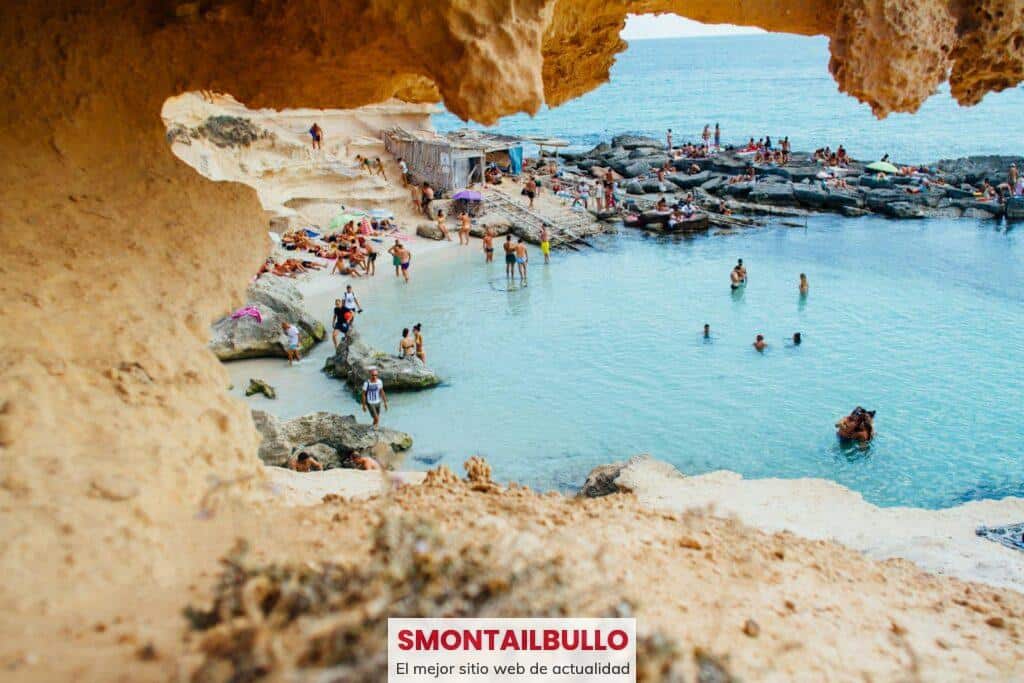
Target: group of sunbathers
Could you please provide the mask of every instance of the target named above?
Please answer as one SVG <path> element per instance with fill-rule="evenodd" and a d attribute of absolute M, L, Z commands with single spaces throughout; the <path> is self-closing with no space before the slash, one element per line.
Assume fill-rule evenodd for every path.
<path fill-rule="evenodd" d="M 290 258 L 280 262 L 275 262 L 273 258 L 268 258 L 258 271 L 257 277 L 267 273 L 284 277 L 295 277 L 299 274 L 314 270 L 320 269 L 322 265 L 313 261 L 296 259 Z"/>
<path fill-rule="evenodd" d="M 841 143 L 838 148 L 834 151 L 828 146 L 816 149 L 812 157 L 820 163 L 832 167 L 845 168 L 849 166 L 850 160 L 847 152 Z"/>

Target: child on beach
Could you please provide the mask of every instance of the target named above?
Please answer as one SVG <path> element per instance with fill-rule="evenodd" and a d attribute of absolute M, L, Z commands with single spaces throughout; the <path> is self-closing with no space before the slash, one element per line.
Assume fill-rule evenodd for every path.
<path fill-rule="evenodd" d="M 300 362 L 300 334 L 298 328 L 294 325 L 285 321 L 282 324 L 282 329 L 286 336 L 287 340 L 285 348 L 289 366 Z"/>

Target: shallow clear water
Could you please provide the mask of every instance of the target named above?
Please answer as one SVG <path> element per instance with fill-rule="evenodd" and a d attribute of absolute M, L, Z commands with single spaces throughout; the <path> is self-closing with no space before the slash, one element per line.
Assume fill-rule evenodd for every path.
<path fill-rule="evenodd" d="M 987 95 L 979 106 L 959 108 L 945 84 L 914 115 L 895 114 L 882 121 L 875 119 L 867 106 L 840 92 L 828 71 L 828 46 L 826 38 L 770 34 L 758 35 L 633 41 L 612 68 L 610 82 L 579 98 L 533 117 L 518 114 L 500 120 L 501 132 L 558 137 L 571 141 L 577 147 L 587 148 L 618 133 L 632 131 L 663 137 L 667 128 L 673 128 L 675 141 L 696 140 L 705 124 L 721 123 L 724 142 L 738 143 L 767 134 L 776 140 L 788 134 L 795 150 L 808 150 L 843 143 L 855 158 L 876 159 L 887 152 L 901 162 L 930 162 L 938 159 L 979 154 L 1024 154 L 1024 138 L 1015 133 L 1024 104 L 1024 91 L 1021 87 Z M 440 131 L 463 127 L 464 123 L 448 113 L 433 117 Z"/>
<path fill-rule="evenodd" d="M 535 250 L 529 287 L 506 292 L 502 263 L 485 265 L 476 244 L 461 251 L 455 263 L 416 271 L 413 287 L 390 282 L 365 299 L 361 327 L 372 343 L 391 350 L 403 325 L 423 321 L 430 363 L 448 379 L 447 385 L 426 393 L 395 395 L 385 423 L 414 434 L 413 469 L 437 457 L 455 469 L 471 453 L 488 456 L 497 477 L 545 488 L 578 486 L 592 466 L 646 451 L 692 474 L 726 468 L 750 477 L 822 477 L 841 482 L 877 504 L 943 507 L 972 499 L 1024 495 L 1024 429 L 1021 425 L 1024 305 L 1024 240 L 1021 232 L 993 222 L 935 220 L 906 222 L 826 217 L 810 219 L 807 229 L 779 227 L 689 241 L 628 232 L 598 241 L 598 249 L 557 255 L 546 268 Z M 866 451 L 841 447 L 834 436 L 833 422 L 858 404 L 877 411 L 877 438 Z M 750 282 L 740 296 L 730 293 L 727 274 L 738 256 L 749 266 Z M 330 397 L 308 396 L 323 409 L 350 411 L 357 407 L 339 386 Z M 804 301 L 797 293 L 797 274 L 807 272 L 812 290 Z M 762 356 L 750 347 L 756 332 L 765 334 L 771 346 Z M 798 329 L 805 337 L 801 348 L 787 347 L 786 340 Z M 704 322 L 711 323 L 714 341 L 705 344 L 699 333 Z"/>

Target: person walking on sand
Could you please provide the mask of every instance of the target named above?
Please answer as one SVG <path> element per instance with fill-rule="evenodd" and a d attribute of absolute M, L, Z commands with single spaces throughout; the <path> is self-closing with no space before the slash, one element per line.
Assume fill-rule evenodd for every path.
<path fill-rule="evenodd" d="M 528 255 L 527 248 L 521 236 L 515 246 L 515 255 L 520 277 L 520 281 L 525 285 L 527 278 Z"/>
<path fill-rule="evenodd" d="M 380 157 L 376 157 L 374 161 L 373 170 L 374 174 L 379 175 L 386 181 L 387 179 L 384 165 Z"/>
<path fill-rule="evenodd" d="M 404 158 L 400 158 L 396 159 L 400 169 L 403 185 L 408 186 L 410 183 L 410 177 L 408 164 L 404 160 Z"/>
<path fill-rule="evenodd" d="M 546 264 L 550 263 L 550 234 L 546 224 L 542 226 L 540 236 L 540 246 L 544 259 L 544 263 Z"/>
<path fill-rule="evenodd" d="M 415 338 L 411 336 L 409 328 L 403 328 L 402 333 L 402 337 L 398 345 L 399 355 L 400 359 L 409 359 L 415 356 Z"/>
<path fill-rule="evenodd" d="M 531 210 L 534 205 L 534 200 L 537 193 L 537 184 L 533 176 L 529 175 L 521 194 L 528 198 L 528 206 Z"/>
<path fill-rule="evenodd" d="M 809 290 L 809 285 L 807 277 L 804 273 L 801 273 L 799 277 L 799 291 L 801 295 L 807 295 Z"/>
<path fill-rule="evenodd" d="M 483 250 L 485 254 L 485 263 L 493 262 L 494 246 L 493 248 L 494 234 L 492 227 L 487 227 L 482 240 L 483 246 Z"/>
<path fill-rule="evenodd" d="M 375 263 L 378 254 L 369 241 L 364 241 L 363 248 L 366 253 L 366 262 L 364 268 L 367 275 L 371 276 L 375 276 Z"/>
<path fill-rule="evenodd" d="M 324 135 L 323 129 L 315 121 L 308 131 L 312 139 L 312 149 L 315 150 L 322 149 L 322 142 Z"/>
<path fill-rule="evenodd" d="M 471 224 L 471 220 L 467 211 L 463 210 L 459 216 L 459 229 L 458 233 L 459 237 L 459 244 L 467 246 L 469 245 L 469 240 Z"/>
<path fill-rule="evenodd" d="M 376 430 L 379 426 L 380 415 L 382 406 L 385 411 L 388 410 L 388 403 L 383 383 L 379 378 L 377 368 L 371 368 L 369 374 L 369 379 L 362 384 L 362 410 L 369 413 L 373 420 L 373 426 Z"/>
<path fill-rule="evenodd" d="M 424 363 L 426 363 L 425 349 L 421 323 L 416 323 L 413 328 L 413 336 L 415 344 L 415 355 Z"/>
<path fill-rule="evenodd" d="M 298 327 L 291 323 L 284 321 L 282 324 L 282 329 L 287 338 L 286 347 L 286 352 L 289 366 L 300 362 L 300 335 Z"/>
<path fill-rule="evenodd" d="M 395 276 L 399 277 L 401 274 L 400 268 L 402 263 L 401 252 L 403 248 L 400 241 L 396 239 L 394 245 L 388 249 L 388 253 L 392 255 L 393 259 L 393 265 L 395 269 Z"/>

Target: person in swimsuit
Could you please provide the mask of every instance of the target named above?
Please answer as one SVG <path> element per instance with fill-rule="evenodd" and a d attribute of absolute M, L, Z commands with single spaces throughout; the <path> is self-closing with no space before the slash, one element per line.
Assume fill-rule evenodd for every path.
<path fill-rule="evenodd" d="M 799 290 L 800 294 L 806 296 L 809 290 L 809 284 L 806 275 L 802 272 L 799 277 Z"/>
<path fill-rule="evenodd" d="M 730 276 L 731 283 L 730 285 L 731 289 L 735 291 L 741 287 L 743 283 L 742 274 L 739 264 L 731 271 Z"/>
<path fill-rule="evenodd" d="M 703 327 L 703 339 L 707 340 L 711 340 L 711 333 L 709 324 L 705 323 Z"/>
<path fill-rule="evenodd" d="M 741 276 L 742 284 L 746 284 L 748 278 L 747 271 L 744 265 L 742 258 L 739 258 L 737 264 L 737 268 Z"/>
<path fill-rule="evenodd" d="M 410 331 L 408 328 L 404 328 L 402 332 L 402 337 L 399 343 L 398 349 L 400 358 L 407 359 L 414 357 L 416 348 L 415 338 L 410 335 Z"/>
<path fill-rule="evenodd" d="M 323 465 L 314 457 L 308 453 L 304 452 L 300 452 L 297 457 L 291 460 L 287 463 L 287 467 L 297 472 L 307 473 L 313 471 L 323 471 Z"/>
<path fill-rule="evenodd" d="M 439 210 L 437 214 L 436 223 L 444 238 L 448 241 L 452 241 L 448 230 L 444 212 Z"/>
<path fill-rule="evenodd" d="M 395 271 L 396 278 L 402 274 L 400 268 L 402 263 L 402 259 L 400 253 L 403 249 L 400 241 L 396 240 L 393 246 L 388 249 L 388 253 L 392 255 L 393 259 L 393 264 Z"/>
<path fill-rule="evenodd" d="M 309 130 L 312 140 L 312 150 L 322 149 L 322 141 L 324 133 L 321 127 L 315 121 Z"/>
<path fill-rule="evenodd" d="M 520 277 L 520 281 L 525 284 L 527 276 L 528 254 L 526 246 L 521 236 L 515 246 L 515 261 L 518 266 Z"/>
<path fill-rule="evenodd" d="M 503 244 L 503 248 L 505 253 L 506 275 L 509 279 L 514 278 L 515 273 L 516 259 L 515 246 L 512 242 L 512 235 L 506 235 L 506 239 Z"/>
<path fill-rule="evenodd" d="M 483 250 L 485 254 L 485 263 L 489 263 L 493 261 L 493 257 L 494 249 L 493 245 L 494 235 L 492 228 L 488 227 L 485 231 L 483 238 Z"/>
<path fill-rule="evenodd" d="M 546 225 L 543 225 L 541 229 L 540 238 L 541 242 L 540 246 L 544 259 L 544 264 L 550 263 L 550 234 Z"/>
<path fill-rule="evenodd" d="M 416 323 L 413 328 L 413 333 L 415 344 L 415 354 L 422 362 L 426 363 L 424 340 L 421 331 L 422 328 L 421 323 Z"/>
<path fill-rule="evenodd" d="M 666 137 L 666 141 L 667 151 L 671 154 L 673 147 L 672 137 L 673 139 L 672 129 L 667 129 Z"/>
<path fill-rule="evenodd" d="M 529 202 L 528 206 L 532 209 L 534 204 L 534 200 L 537 192 L 537 185 L 532 175 L 528 177 L 521 195 L 527 196 Z"/>
<path fill-rule="evenodd" d="M 719 124 L 716 121 L 714 132 L 714 146 L 716 150 L 720 149 L 721 135 Z"/>
<path fill-rule="evenodd" d="M 459 244 L 467 246 L 469 245 L 469 241 L 471 222 L 468 212 L 464 210 L 459 214 L 459 229 L 458 233 L 459 237 Z"/>
<path fill-rule="evenodd" d="M 366 253 L 366 259 L 365 270 L 366 274 L 373 276 L 375 273 L 375 262 L 377 258 L 377 252 L 368 241 L 364 243 L 364 249 Z"/>
<path fill-rule="evenodd" d="M 763 335 L 757 334 L 753 346 L 758 352 L 762 352 L 766 349 L 767 345 L 766 341 L 764 339 Z"/>
<path fill-rule="evenodd" d="M 405 247 L 400 245 L 399 249 L 400 265 L 401 273 L 406 283 L 409 283 L 409 271 L 411 260 L 411 252 Z"/>

